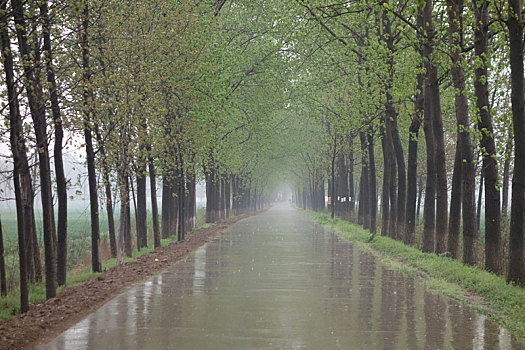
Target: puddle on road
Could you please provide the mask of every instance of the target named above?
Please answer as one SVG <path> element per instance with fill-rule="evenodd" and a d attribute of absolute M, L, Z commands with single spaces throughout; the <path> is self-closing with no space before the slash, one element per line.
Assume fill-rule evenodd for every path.
<path fill-rule="evenodd" d="M 525 345 L 517 341 L 509 332 L 468 308 L 448 298 L 431 293 L 419 282 L 381 264 L 374 256 L 362 251 L 313 223 L 307 216 L 286 205 L 280 205 L 261 215 L 241 221 L 219 238 L 202 247 L 174 268 L 119 296 L 41 349 L 324 349 L 524 349 Z"/>

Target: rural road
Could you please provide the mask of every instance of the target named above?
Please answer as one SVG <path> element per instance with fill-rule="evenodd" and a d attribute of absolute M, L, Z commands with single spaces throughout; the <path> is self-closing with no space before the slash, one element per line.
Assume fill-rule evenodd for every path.
<path fill-rule="evenodd" d="M 240 221 L 219 237 L 192 253 L 185 261 L 120 295 L 40 349 L 304 349 L 523 349 L 507 331 L 476 312 L 447 298 L 428 291 L 422 283 L 385 266 L 374 257 L 316 225 L 303 213 L 286 204 L 278 204 L 263 214 Z"/>

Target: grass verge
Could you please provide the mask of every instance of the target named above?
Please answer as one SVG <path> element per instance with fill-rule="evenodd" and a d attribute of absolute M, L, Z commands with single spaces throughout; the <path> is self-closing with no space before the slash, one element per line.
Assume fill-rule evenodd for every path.
<path fill-rule="evenodd" d="M 337 218 L 333 219 L 327 214 L 305 211 L 316 222 L 326 227 L 339 236 L 380 257 L 383 262 L 409 275 L 422 277 L 427 286 L 433 290 L 458 300 L 485 314 L 497 323 L 504 326 L 521 338 L 525 340 L 525 289 L 506 283 L 506 279 L 475 267 L 467 266 L 456 260 L 447 257 L 434 254 L 424 253 L 413 247 L 387 237 L 379 236 L 372 237 L 369 232 L 357 225 Z M 472 295 L 481 296 L 482 300 L 472 297 Z"/>

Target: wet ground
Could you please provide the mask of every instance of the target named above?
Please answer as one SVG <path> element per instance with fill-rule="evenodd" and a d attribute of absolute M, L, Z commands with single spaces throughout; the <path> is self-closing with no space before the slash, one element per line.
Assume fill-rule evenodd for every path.
<path fill-rule="evenodd" d="M 62 334 L 41 349 L 334 349 L 523 349 L 525 344 L 520 344 L 504 329 L 459 303 L 429 291 L 419 282 L 381 264 L 376 258 L 314 224 L 306 215 L 285 204 L 281 204 L 260 215 L 239 222 L 218 238 L 200 248 L 172 269 L 156 276 L 115 298 L 84 320 Z"/>

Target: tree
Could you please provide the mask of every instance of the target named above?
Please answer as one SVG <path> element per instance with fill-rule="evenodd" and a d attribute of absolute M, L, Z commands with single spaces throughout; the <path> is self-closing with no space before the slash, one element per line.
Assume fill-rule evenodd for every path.
<path fill-rule="evenodd" d="M 49 88 L 49 97 L 55 132 L 54 155 L 54 159 L 58 205 L 57 236 L 57 281 L 58 285 L 64 285 L 66 282 L 67 260 L 67 183 L 64 172 L 64 167 L 62 154 L 63 142 L 63 124 L 59 100 L 58 86 L 56 80 L 55 68 L 53 62 L 53 54 L 51 38 L 51 23 L 48 12 L 48 4 L 47 0 L 39 1 L 40 16 L 42 21 L 43 47 L 45 59 L 46 73 L 46 77 Z"/>
<path fill-rule="evenodd" d="M 28 198 L 27 187 L 29 184 L 23 181 L 31 178 L 27 176 L 29 173 L 25 145 L 25 140 L 22 133 L 22 125 L 17 91 L 15 83 L 13 59 L 8 29 L 7 1 L 0 1 L 1 16 L 0 17 L 0 28 L 1 50 L 4 68 L 9 107 L 10 144 L 13 157 L 13 177 L 17 215 L 18 244 L 20 292 L 20 302 L 21 312 L 24 313 L 29 309 L 28 299 L 27 263 L 26 246 L 27 237 L 29 232 L 28 227 L 27 212 L 24 206 Z"/>
<path fill-rule="evenodd" d="M 19 50 L 23 64 L 24 78 L 24 82 L 35 133 L 38 152 L 40 172 L 41 198 L 43 215 L 45 256 L 46 286 L 46 298 L 53 298 L 56 294 L 56 238 L 51 183 L 51 175 L 48 146 L 47 131 L 47 123 L 45 111 L 45 106 L 40 78 L 35 72 L 31 59 L 31 53 L 27 37 L 27 30 L 23 3 L 19 0 L 12 0 L 13 15 L 17 34 Z"/>
<path fill-rule="evenodd" d="M 101 272 L 102 268 L 99 248 L 100 242 L 99 214 L 97 184 L 95 164 L 95 153 L 92 134 L 94 111 L 92 106 L 94 98 L 94 95 L 91 89 L 91 73 L 88 32 L 90 27 L 89 20 L 89 2 L 85 0 L 81 17 L 80 42 L 82 53 L 82 59 L 83 100 L 84 136 L 86 148 L 89 190 L 90 204 L 91 228 L 91 250 L 92 272 Z"/>
<path fill-rule="evenodd" d="M 509 0 L 509 13 L 507 21 L 507 26 L 509 30 L 510 62 L 511 69 L 512 103 L 512 114 L 514 134 L 515 154 L 514 176 L 512 182 L 512 195 L 509 252 L 509 267 L 508 280 L 521 285 L 525 285 L 524 237 L 525 221 L 525 111 L 523 53 L 523 28 L 522 5 L 521 0 Z"/>

